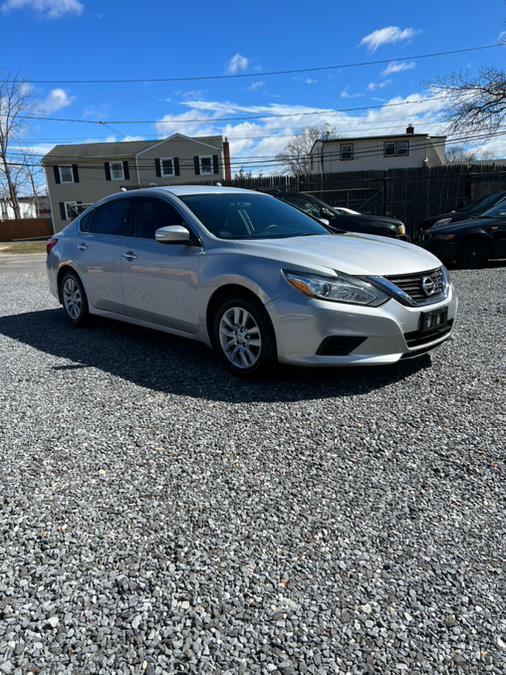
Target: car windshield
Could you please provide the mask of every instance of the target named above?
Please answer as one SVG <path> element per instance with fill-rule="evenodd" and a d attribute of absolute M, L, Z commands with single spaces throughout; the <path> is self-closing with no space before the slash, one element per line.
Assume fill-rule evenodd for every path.
<path fill-rule="evenodd" d="M 273 197 L 261 194 L 234 193 L 219 193 L 217 194 L 201 194 L 182 196 L 180 198 L 214 236 L 224 239 L 268 239 L 329 234 L 329 230 L 301 211 Z"/>
<path fill-rule="evenodd" d="M 482 217 L 487 218 L 491 217 L 502 218 L 506 218 L 506 199 L 504 199 L 492 208 L 482 214 Z"/>
<path fill-rule="evenodd" d="M 483 213 L 487 208 L 491 208 L 497 201 L 503 193 L 495 193 L 472 201 L 462 207 L 461 212 L 466 213 Z"/>

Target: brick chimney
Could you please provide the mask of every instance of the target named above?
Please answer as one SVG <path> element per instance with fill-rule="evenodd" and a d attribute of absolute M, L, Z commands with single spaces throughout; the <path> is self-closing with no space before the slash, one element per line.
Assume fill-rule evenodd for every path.
<path fill-rule="evenodd" d="M 413 133 L 414 135 L 414 126 L 411 124 L 409 124 L 406 129 L 406 134 L 412 135 Z"/>
<path fill-rule="evenodd" d="M 225 181 L 231 181 L 232 179 L 231 169 L 230 150 L 229 143 L 227 137 L 224 138 L 223 145 L 224 168 L 225 170 Z"/>

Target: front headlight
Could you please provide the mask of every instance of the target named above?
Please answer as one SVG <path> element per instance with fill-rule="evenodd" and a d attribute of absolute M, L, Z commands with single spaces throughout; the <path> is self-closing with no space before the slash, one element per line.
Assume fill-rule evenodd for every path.
<path fill-rule="evenodd" d="M 398 229 L 399 236 L 405 236 L 406 234 L 406 228 L 404 224 L 401 224 Z"/>
<path fill-rule="evenodd" d="M 336 302 L 361 305 L 366 305 L 376 307 L 386 302 L 390 297 L 365 280 L 338 272 L 336 277 L 321 276 L 316 274 L 309 274 L 283 270 L 284 276 L 289 283 L 300 292 L 309 297 Z"/>
<path fill-rule="evenodd" d="M 432 235 L 432 240 L 435 241 L 450 241 L 454 239 L 456 235 L 452 233 L 446 233 L 448 234 L 440 233 L 442 234 L 435 233 L 433 234 Z"/>
<path fill-rule="evenodd" d="M 444 218 L 435 222 L 432 227 L 440 226 L 452 222 L 452 218 Z"/>

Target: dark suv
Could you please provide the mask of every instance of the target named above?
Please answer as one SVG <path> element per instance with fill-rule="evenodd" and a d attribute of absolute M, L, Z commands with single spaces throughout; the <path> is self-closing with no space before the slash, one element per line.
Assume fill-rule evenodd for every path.
<path fill-rule="evenodd" d="M 305 193 L 280 192 L 273 193 L 275 197 L 291 205 L 320 220 L 327 220 L 331 229 L 391 237 L 407 241 L 405 225 L 398 219 L 380 216 L 343 212 L 337 207 L 333 207 L 316 197 Z"/>

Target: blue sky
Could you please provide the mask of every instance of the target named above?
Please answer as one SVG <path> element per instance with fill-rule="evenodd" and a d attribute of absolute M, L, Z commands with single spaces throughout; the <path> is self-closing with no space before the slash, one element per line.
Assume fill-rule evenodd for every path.
<path fill-rule="evenodd" d="M 232 142 L 233 160 L 243 158 L 245 167 L 254 159 L 272 156 L 281 151 L 292 133 L 307 125 L 329 122 L 341 135 L 390 133 L 403 130 L 408 122 L 414 122 L 417 131 L 444 132 L 444 112 L 440 101 L 420 101 L 430 95 L 423 84 L 437 76 L 467 67 L 472 72 L 484 65 L 504 66 L 504 48 L 442 57 L 414 60 L 412 55 L 495 43 L 505 27 L 504 0 L 425 0 L 421 2 L 363 0 L 277 3 L 261 0 L 253 2 L 195 2 L 66 0 L 0 0 L 0 67 L 5 72 L 19 72 L 28 80 L 55 80 L 50 84 L 32 84 L 36 114 L 108 122 L 114 129 L 93 124 L 33 121 L 21 143 L 44 152 L 56 143 L 125 138 L 117 130 L 132 138 L 157 138 L 178 131 L 188 134 L 225 133 Z M 231 73 L 251 73 L 253 77 L 212 81 L 146 84 L 62 84 L 60 80 L 106 78 L 156 78 Z M 402 59 L 391 63 L 294 75 L 266 76 L 266 71 L 367 61 L 377 59 Z M 225 123 L 214 118 L 258 114 L 291 116 Z M 479 146 L 506 157 L 506 143 L 500 138 Z M 113 125 L 115 120 L 156 120 L 157 124 Z M 342 112 L 342 108 L 377 106 L 369 110 Z M 382 105 L 409 100 L 410 106 Z"/>

